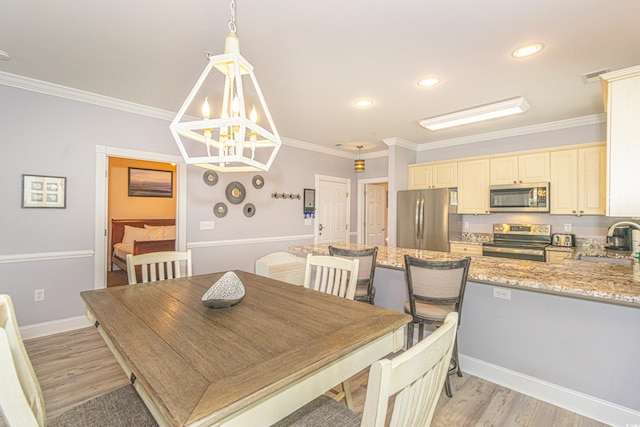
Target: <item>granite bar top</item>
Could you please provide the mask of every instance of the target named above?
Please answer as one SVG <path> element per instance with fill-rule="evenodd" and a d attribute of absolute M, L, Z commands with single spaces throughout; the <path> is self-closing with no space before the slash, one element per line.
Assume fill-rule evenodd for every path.
<path fill-rule="evenodd" d="M 579 261 L 571 258 L 556 264 L 524 260 L 478 256 L 471 256 L 471 261 L 468 279 L 475 282 L 518 288 L 598 301 L 632 306 L 640 308 L 640 264 L 625 265 Z M 443 260 L 460 259 L 461 255 L 441 252 L 380 246 L 378 250 L 377 267 L 404 270 L 404 254 L 419 258 Z M 289 247 L 292 252 L 323 254 L 328 254 L 328 244 L 322 245 L 305 245 Z M 360 249 L 371 247 L 366 245 L 337 243 L 333 246 L 351 249 Z"/>

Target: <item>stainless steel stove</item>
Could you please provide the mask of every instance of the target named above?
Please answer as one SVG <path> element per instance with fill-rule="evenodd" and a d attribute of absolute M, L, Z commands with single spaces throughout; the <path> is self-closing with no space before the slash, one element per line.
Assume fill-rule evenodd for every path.
<path fill-rule="evenodd" d="M 545 262 L 545 248 L 551 244 L 551 225 L 531 224 L 493 224 L 493 231 L 494 239 L 493 243 L 483 243 L 483 256 L 488 256 L 538 261 Z"/>

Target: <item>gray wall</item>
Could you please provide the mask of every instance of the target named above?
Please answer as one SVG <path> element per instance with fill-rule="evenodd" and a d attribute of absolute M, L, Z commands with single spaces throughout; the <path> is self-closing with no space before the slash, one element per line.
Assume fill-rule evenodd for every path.
<path fill-rule="evenodd" d="M 96 145 L 164 154 L 180 155 L 168 128 L 168 121 L 1 85 L 0 86 L 0 139 L 3 149 L 1 173 L 3 202 L 0 217 L 3 231 L 0 243 L 0 293 L 8 293 L 14 301 L 19 324 L 23 326 L 85 315 L 79 292 L 94 288 L 93 264 L 96 180 Z M 255 259 L 277 250 L 287 250 L 292 244 L 312 243 L 313 226 L 303 225 L 302 200 L 272 199 L 271 192 L 302 193 L 304 188 L 314 188 L 315 173 L 352 179 L 351 224 L 355 234 L 357 176 L 353 170 L 353 160 L 284 145 L 269 172 L 261 173 L 266 183 L 260 191 L 252 187 L 251 180 L 255 173 L 220 174 L 220 181 L 213 187 L 205 185 L 202 178 L 203 169 L 191 166 L 187 168 L 187 246 L 192 248 L 195 274 L 232 269 L 253 271 Z M 21 174 L 67 176 L 67 209 L 21 209 Z M 256 215 L 247 219 L 242 212 L 242 205 L 229 205 L 229 215 L 221 219 L 214 217 L 212 209 L 216 202 L 225 200 L 224 189 L 232 181 L 240 181 L 247 190 L 247 201 L 256 205 Z M 367 176 L 387 176 L 385 160 L 372 159 L 367 161 Z M 199 223 L 204 220 L 215 220 L 215 230 L 199 230 Z M 50 253 L 57 259 L 28 260 L 31 254 Z M 34 289 L 45 289 L 45 301 L 33 302 Z"/>

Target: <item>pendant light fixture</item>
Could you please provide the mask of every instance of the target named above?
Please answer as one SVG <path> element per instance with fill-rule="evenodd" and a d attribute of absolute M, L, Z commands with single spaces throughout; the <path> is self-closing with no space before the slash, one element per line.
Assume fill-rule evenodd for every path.
<path fill-rule="evenodd" d="M 255 76 L 253 66 L 239 53 L 239 40 L 236 34 L 235 9 L 235 0 L 231 0 L 230 5 L 231 14 L 228 26 L 230 31 L 225 40 L 225 49 L 223 54 L 217 55 L 207 53 L 208 63 L 170 125 L 171 132 L 186 163 L 222 172 L 268 171 L 281 145 L 281 140 Z"/>
<path fill-rule="evenodd" d="M 362 159 L 360 159 L 360 152 L 363 147 L 362 145 L 357 145 L 358 151 L 358 159 L 355 160 L 354 165 L 354 169 L 356 173 L 360 173 L 365 171 L 365 161 Z"/>

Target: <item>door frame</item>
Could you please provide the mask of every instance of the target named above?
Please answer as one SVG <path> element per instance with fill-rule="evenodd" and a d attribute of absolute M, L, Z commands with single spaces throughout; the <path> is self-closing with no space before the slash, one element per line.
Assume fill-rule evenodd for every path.
<path fill-rule="evenodd" d="M 107 220 L 108 198 L 108 157 L 116 157 L 170 163 L 174 163 L 176 167 L 176 239 L 177 249 L 182 251 L 186 249 L 186 230 L 187 166 L 181 156 L 104 146 L 98 145 L 96 149 L 96 171 L 94 241 L 94 289 L 106 289 L 106 280 L 108 260 L 108 225 Z"/>
<path fill-rule="evenodd" d="M 364 244 L 365 240 L 364 231 L 364 227 L 366 215 L 365 190 L 367 184 L 375 184 L 388 183 L 389 181 L 388 177 L 380 177 L 378 178 L 374 178 L 358 179 L 357 182 L 357 222 L 358 226 L 357 231 L 357 243 Z M 387 225 L 386 229 L 389 230 L 388 223 L 388 215 L 387 217 Z"/>
<path fill-rule="evenodd" d="M 338 177 L 315 174 L 315 181 L 314 185 L 316 190 L 316 211 L 318 213 L 317 208 L 321 204 L 317 202 L 320 195 L 319 187 L 321 181 L 325 181 L 345 184 L 347 188 L 346 217 L 346 221 L 349 226 L 347 230 L 345 230 L 345 241 L 350 243 L 351 227 L 351 215 L 350 211 L 351 205 L 351 179 L 349 178 Z M 314 244 L 318 244 L 319 238 L 319 218 L 317 213 L 314 218 Z"/>

